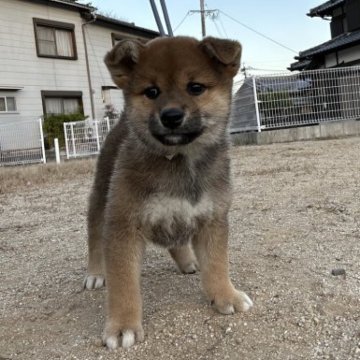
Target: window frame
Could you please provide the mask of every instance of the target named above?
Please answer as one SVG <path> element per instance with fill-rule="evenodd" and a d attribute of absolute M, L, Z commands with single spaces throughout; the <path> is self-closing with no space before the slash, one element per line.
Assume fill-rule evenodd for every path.
<path fill-rule="evenodd" d="M 42 89 L 41 94 L 43 109 L 43 116 L 49 115 L 51 114 L 47 114 L 46 109 L 46 98 L 59 98 L 63 99 L 70 98 L 75 98 L 79 100 L 80 110 L 79 112 L 83 115 L 84 115 L 83 96 L 82 91 L 53 91 L 43 90 Z"/>
<path fill-rule="evenodd" d="M 13 96 L 0 95 L 0 98 L 4 99 L 5 107 L 5 111 L 1 111 L 0 109 L 0 114 L 9 113 L 15 113 L 19 112 L 17 110 L 16 98 L 17 97 Z M 13 98 L 14 100 L 15 110 L 8 110 L 8 107 L 7 98 Z"/>
<path fill-rule="evenodd" d="M 58 59 L 71 60 L 77 60 L 78 58 L 76 42 L 75 33 L 75 25 L 70 23 L 65 23 L 57 21 L 50 20 L 37 18 L 33 18 L 34 32 L 35 38 L 36 52 L 38 57 Z M 40 53 L 39 45 L 39 41 L 37 31 L 37 26 L 41 26 L 50 28 L 54 30 L 58 29 L 61 30 L 68 30 L 71 34 L 73 52 L 73 56 L 52 55 L 48 55 Z M 57 51 L 56 37 L 55 39 L 55 46 Z"/>

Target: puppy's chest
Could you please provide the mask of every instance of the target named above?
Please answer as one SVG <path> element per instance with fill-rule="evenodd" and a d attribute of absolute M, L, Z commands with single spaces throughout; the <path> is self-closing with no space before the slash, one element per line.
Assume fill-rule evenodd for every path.
<path fill-rule="evenodd" d="M 153 242 L 166 247 L 180 246 L 188 242 L 195 232 L 200 223 L 205 220 L 211 218 L 214 210 L 214 205 L 212 200 L 207 194 L 203 194 L 197 202 L 182 198 L 169 196 L 162 194 L 150 196 L 143 206 L 140 213 L 140 221 L 146 233 L 146 237 Z"/>

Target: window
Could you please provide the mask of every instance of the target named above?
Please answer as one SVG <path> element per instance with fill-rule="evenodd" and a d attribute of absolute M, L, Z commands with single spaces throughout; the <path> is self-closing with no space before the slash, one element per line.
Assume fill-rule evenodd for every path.
<path fill-rule="evenodd" d="M 48 115 L 71 114 L 79 113 L 83 114 L 82 96 L 81 92 L 69 92 L 47 91 L 42 91 L 43 106 L 44 110 L 44 114 Z"/>
<path fill-rule="evenodd" d="M 15 97 L 0 97 L 0 112 L 15 112 L 16 110 L 16 106 Z"/>
<path fill-rule="evenodd" d="M 72 24 L 63 23 L 39 19 L 34 19 L 35 35 L 37 54 L 40 57 L 47 57 L 65 59 L 77 59 L 74 31 L 74 25 Z"/>

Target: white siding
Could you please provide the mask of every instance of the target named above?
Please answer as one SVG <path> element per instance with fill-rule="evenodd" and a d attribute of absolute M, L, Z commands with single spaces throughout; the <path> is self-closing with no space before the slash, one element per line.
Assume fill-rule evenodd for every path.
<path fill-rule="evenodd" d="M 93 91 L 93 98 L 94 98 L 96 118 L 102 117 L 104 113 L 104 108 L 105 104 L 103 101 L 101 88 L 104 86 L 115 86 L 106 67 L 103 60 L 106 54 L 112 47 L 112 30 L 95 25 L 90 24 L 85 27 L 85 30 L 90 69 Z M 123 107 L 123 101 L 122 92 L 120 91 L 111 91 L 111 100 L 112 104 L 117 111 L 121 111 Z"/>
<path fill-rule="evenodd" d="M 360 59 L 360 45 L 356 45 L 358 46 L 354 46 L 348 49 L 345 49 L 338 52 L 339 62 L 339 63 L 344 62 L 346 63 L 358 60 Z"/>
<path fill-rule="evenodd" d="M 78 12 L 16 0 L 1 0 L 0 23 L 0 87 L 5 85 L 20 86 L 24 88 L 16 92 L 11 92 L 11 96 L 15 95 L 17 103 L 17 114 L 8 114 L 0 113 L 0 123 L 37 118 L 43 114 L 41 95 L 41 90 L 74 91 L 82 91 L 84 110 L 85 115 L 91 115 L 89 94 L 81 26 L 82 20 Z M 78 60 L 53 59 L 38 57 L 36 51 L 33 18 L 39 18 L 75 24 L 75 35 Z"/>
<path fill-rule="evenodd" d="M 81 92 L 85 114 L 91 118 L 91 107 L 89 83 L 86 65 L 82 28 L 84 22 L 78 11 L 53 7 L 21 0 L 0 0 L 0 91 L 0 95 L 15 96 L 17 105 L 17 113 L 0 113 L 0 124 L 4 123 L 38 118 L 43 115 L 43 108 L 41 96 L 41 91 L 72 91 Z M 84 25 L 86 39 L 96 119 L 104 117 L 105 103 L 102 95 L 102 87 L 114 86 L 103 60 L 104 56 L 112 47 L 112 33 L 115 32 L 129 38 L 128 34 L 97 25 L 93 23 Z M 37 18 L 73 24 L 74 30 L 77 54 L 77 60 L 37 57 L 33 18 Z M 123 107 L 123 100 L 122 91 L 117 89 L 108 91 L 108 98 L 115 109 L 120 112 Z M 22 87 L 17 91 L 5 91 L 1 90 L 5 86 Z"/>
<path fill-rule="evenodd" d="M 325 55 L 325 67 L 328 68 L 333 67 L 337 65 L 336 54 L 337 53 L 332 53 Z"/>

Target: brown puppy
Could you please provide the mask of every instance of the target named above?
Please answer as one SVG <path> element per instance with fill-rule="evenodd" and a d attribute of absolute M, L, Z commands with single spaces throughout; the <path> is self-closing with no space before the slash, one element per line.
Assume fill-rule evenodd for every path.
<path fill-rule="evenodd" d="M 220 313 L 231 314 L 235 311 L 247 311 L 253 303 L 244 292 L 236 290 L 229 279 L 228 268 L 228 224 L 227 217 L 230 204 L 230 186 L 227 128 L 231 97 L 232 81 L 239 68 L 241 49 L 239 42 L 208 37 L 201 41 L 191 38 L 179 37 L 175 38 L 158 38 L 146 44 L 131 40 L 125 40 L 117 44 L 107 55 L 105 60 L 114 81 L 124 91 L 125 107 L 121 120 L 107 137 L 98 160 L 96 177 L 90 200 L 88 219 L 89 264 L 85 287 L 91 289 L 107 285 L 107 316 L 103 340 L 109 349 L 113 349 L 119 346 L 128 347 L 143 339 L 140 281 L 141 264 L 146 242 L 151 242 L 168 248 L 180 270 L 186 273 L 194 272 L 199 264 L 204 292 Z"/>

